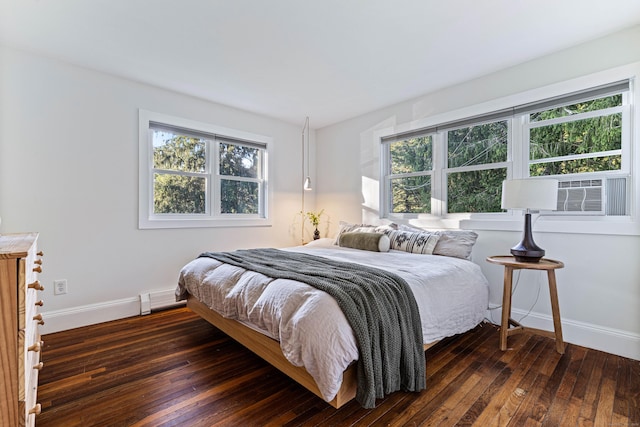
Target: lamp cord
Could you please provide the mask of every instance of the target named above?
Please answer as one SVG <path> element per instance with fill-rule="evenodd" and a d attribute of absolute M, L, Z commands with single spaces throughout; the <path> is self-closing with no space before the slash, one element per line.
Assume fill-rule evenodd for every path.
<path fill-rule="evenodd" d="M 541 290 L 541 275 L 538 275 L 537 285 L 537 292 L 536 297 L 533 303 L 530 307 L 528 311 L 518 320 L 519 323 L 524 319 L 529 316 L 533 309 L 536 305 L 539 299 L 540 294 Z M 489 308 L 490 319 L 491 323 L 495 323 L 493 316 L 493 310 L 501 309 L 504 306 L 501 304 L 494 307 Z M 515 293 L 517 291 L 520 279 L 520 274 L 522 270 L 517 270 L 517 275 L 516 282 L 513 288 L 512 297 Z"/>
<path fill-rule="evenodd" d="M 307 117 L 305 121 L 305 124 L 302 131 L 302 159 L 301 163 L 302 169 L 302 183 L 305 179 L 304 169 L 305 163 L 305 128 L 309 129 L 308 128 L 308 122 L 309 118 Z M 302 188 L 302 200 L 301 213 L 300 211 L 301 217 L 301 244 L 304 244 L 304 232 L 305 212 L 304 214 L 305 206 L 305 190 L 303 185 Z"/>
<path fill-rule="evenodd" d="M 310 174 L 310 168 L 309 166 L 310 162 L 309 157 L 310 159 L 310 142 L 309 138 L 310 134 L 309 121 L 309 117 L 306 118 L 307 139 L 306 161 L 307 165 L 307 176 L 311 175 Z M 303 178 L 304 180 L 304 175 Z"/>
<path fill-rule="evenodd" d="M 541 289 L 541 275 L 538 275 L 537 286 L 538 284 L 536 297 L 528 312 L 517 321 L 520 322 L 527 317 L 528 317 L 537 303 L 538 302 Z"/>

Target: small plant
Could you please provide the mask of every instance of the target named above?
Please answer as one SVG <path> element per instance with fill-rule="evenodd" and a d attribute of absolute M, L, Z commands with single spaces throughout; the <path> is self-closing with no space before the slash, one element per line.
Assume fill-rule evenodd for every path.
<path fill-rule="evenodd" d="M 320 218 L 324 212 L 323 208 L 321 211 L 317 213 L 310 211 L 307 212 L 306 215 L 309 220 L 314 227 L 317 228 L 320 222 Z"/>

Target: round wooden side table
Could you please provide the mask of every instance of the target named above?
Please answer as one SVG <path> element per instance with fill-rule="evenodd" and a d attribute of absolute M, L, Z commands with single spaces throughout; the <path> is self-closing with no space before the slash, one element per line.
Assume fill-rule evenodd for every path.
<path fill-rule="evenodd" d="M 555 270 L 565 266 L 562 262 L 550 259 L 542 258 L 538 263 L 532 263 L 516 261 L 515 257 L 511 256 L 491 256 L 486 259 L 487 262 L 504 266 L 504 283 L 501 326 L 500 331 L 500 347 L 503 351 L 507 349 L 507 336 L 522 332 L 524 328 L 521 324 L 511 318 L 511 303 L 512 293 L 513 271 L 525 269 L 534 270 L 546 270 L 547 274 L 554 327 L 556 346 L 557 353 L 564 354 L 564 344 L 562 336 L 562 330 L 557 291 L 557 287 L 555 274 Z"/>

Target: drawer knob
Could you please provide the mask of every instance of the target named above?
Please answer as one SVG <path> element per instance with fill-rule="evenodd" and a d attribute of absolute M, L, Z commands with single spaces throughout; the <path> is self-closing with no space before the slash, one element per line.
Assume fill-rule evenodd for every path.
<path fill-rule="evenodd" d="M 40 284 L 41 283 L 37 280 L 32 283 L 28 285 L 28 289 L 29 288 L 37 290 L 42 291 L 44 290 L 44 286 Z"/>
<path fill-rule="evenodd" d="M 42 307 L 44 304 L 43 300 L 40 300 L 35 303 L 34 304 L 34 305 Z"/>
<path fill-rule="evenodd" d="M 43 251 L 38 251 L 37 254 L 39 256 L 43 256 L 44 255 Z"/>
<path fill-rule="evenodd" d="M 28 347 L 28 351 L 32 351 L 37 352 L 41 351 L 41 349 L 44 343 L 43 341 L 39 341 Z"/>
<path fill-rule="evenodd" d="M 34 318 L 32 319 L 37 321 L 39 325 L 44 325 L 45 323 L 42 317 L 42 314 L 38 314 L 33 317 Z"/>
<path fill-rule="evenodd" d="M 34 272 L 41 273 L 42 271 L 42 270 L 41 266 L 38 266 L 34 268 L 33 269 Z"/>
<path fill-rule="evenodd" d="M 40 370 L 43 368 L 44 364 L 43 362 L 39 362 L 38 364 L 33 366 L 33 369 Z"/>
<path fill-rule="evenodd" d="M 42 265 L 42 260 L 40 259 L 38 259 L 34 261 L 34 264 L 41 265 Z"/>
<path fill-rule="evenodd" d="M 29 414 L 31 414 L 40 415 L 41 411 L 41 404 L 37 403 L 33 408 L 29 410 Z"/>

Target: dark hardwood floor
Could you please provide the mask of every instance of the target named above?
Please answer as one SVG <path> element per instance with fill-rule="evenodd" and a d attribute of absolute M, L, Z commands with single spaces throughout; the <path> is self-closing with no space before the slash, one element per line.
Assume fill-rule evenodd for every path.
<path fill-rule="evenodd" d="M 511 350 L 499 351 L 498 328 L 488 323 L 467 333 L 444 341 L 427 351 L 427 390 L 420 393 L 395 393 L 378 402 L 376 408 L 367 410 L 352 401 L 337 411 L 185 308 L 180 308 L 43 336 L 45 342 L 38 397 L 44 411 L 37 417 L 37 427 L 58 426 L 265 426 L 431 425 L 588 426 L 640 426 L 640 362 L 569 344 L 563 356 L 555 353 L 553 339 L 525 333 L 508 338 Z"/>

